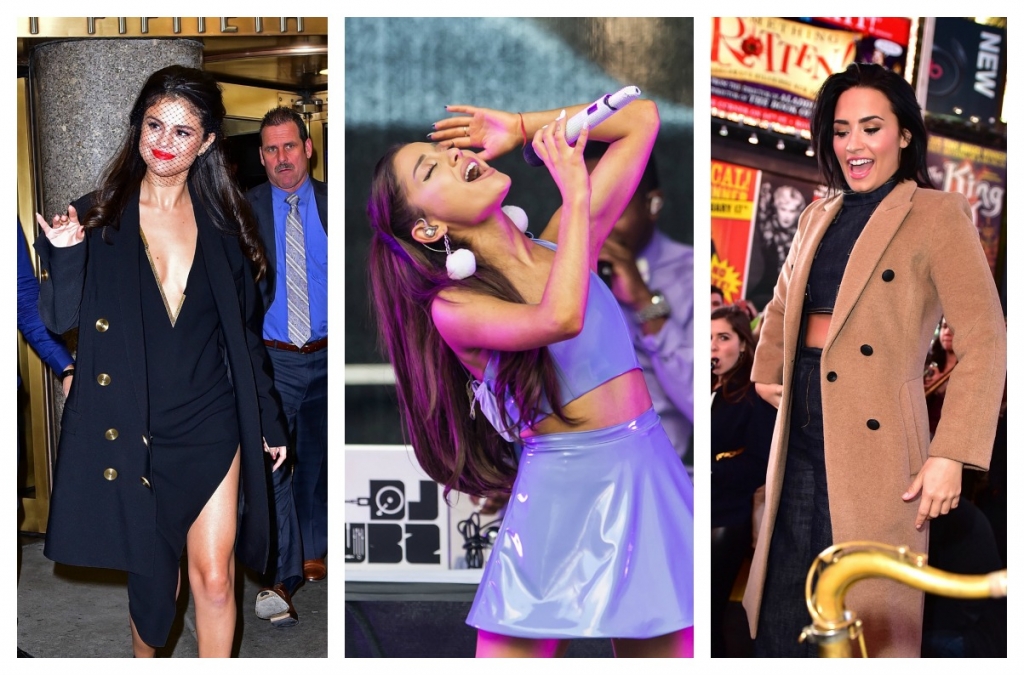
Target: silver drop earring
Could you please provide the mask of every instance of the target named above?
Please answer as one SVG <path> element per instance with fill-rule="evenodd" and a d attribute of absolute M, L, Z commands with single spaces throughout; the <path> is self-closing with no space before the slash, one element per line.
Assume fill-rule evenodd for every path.
<path fill-rule="evenodd" d="M 461 280 L 473 275 L 476 270 L 476 262 L 474 253 L 467 249 L 459 249 L 452 252 L 450 239 L 446 233 L 443 238 L 446 256 L 446 268 L 449 278 L 453 280 Z M 418 225 L 422 221 L 424 226 L 423 235 L 429 238 L 436 235 L 437 227 L 427 223 L 424 217 L 416 221 Z M 433 251 L 437 250 L 423 242 L 424 247 Z"/>

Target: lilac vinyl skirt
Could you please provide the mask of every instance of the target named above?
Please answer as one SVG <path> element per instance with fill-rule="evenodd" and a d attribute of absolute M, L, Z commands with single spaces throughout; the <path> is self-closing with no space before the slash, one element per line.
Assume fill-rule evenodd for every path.
<path fill-rule="evenodd" d="M 606 637 L 649 638 L 680 630 L 693 625 L 693 485 L 653 409 L 632 421 L 600 430 L 545 435 L 524 439 L 518 474 L 498 537 L 486 565 L 467 623 L 475 628 L 503 635 L 533 638 Z"/>

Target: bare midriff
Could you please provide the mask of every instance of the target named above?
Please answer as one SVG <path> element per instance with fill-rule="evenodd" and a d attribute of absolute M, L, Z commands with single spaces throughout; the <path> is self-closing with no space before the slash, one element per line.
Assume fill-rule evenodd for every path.
<path fill-rule="evenodd" d="M 524 429 L 521 433 L 522 438 L 545 434 L 594 430 L 612 426 L 633 420 L 651 408 L 652 403 L 642 371 L 636 368 L 614 378 L 570 402 L 563 410 L 567 417 L 576 419 L 576 424 L 567 424 L 554 415 L 550 415 L 537 422 L 532 429 Z"/>
<path fill-rule="evenodd" d="M 827 338 L 832 316 L 830 313 L 813 313 L 807 315 L 804 333 L 804 346 L 812 348 L 823 348 Z"/>

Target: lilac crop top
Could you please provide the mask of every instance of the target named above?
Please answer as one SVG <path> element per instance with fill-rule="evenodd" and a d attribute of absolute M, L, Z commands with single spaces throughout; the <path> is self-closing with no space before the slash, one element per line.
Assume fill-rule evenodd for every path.
<path fill-rule="evenodd" d="M 640 368 L 627 325 L 617 301 L 608 287 L 595 273 L 591 272 L 583 329 L 576 337 L 547 345 L 558 376 L 560 401 L 563 406 L 605 383 L 631 370 Z M 523 425 L 516 403 L 510 395 L 505 401 L 512 428 L 506 429 L 499 411 L 495 391 L 495 380 L 497 373 L 497 361 L 493 353 L 485 368 L 483 381 L 473 380 L 471 384 L 476 404 L 498 432 L 511 443 L 517 440 L 517 432 Z M 556 244 L 536 239 L 535 243 L 554 250 Z M 551 413 L 550 402 L 544 400 L 541 407 L 547 414 Z"/>

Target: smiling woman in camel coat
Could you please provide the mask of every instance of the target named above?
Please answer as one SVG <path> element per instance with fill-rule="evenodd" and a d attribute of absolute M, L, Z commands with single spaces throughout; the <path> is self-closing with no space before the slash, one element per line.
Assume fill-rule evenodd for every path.
<path fill-rule="evenodd" d="M 997 291 L 964 196 L 919 188 L 910 180 L 897 185 L 877 207 L 850 255 L 821 357 L 821 389 L 828 496 L 834 544 L 865 539 L 927 552 L 928 526 L 915 530 L 919 501 L 902 499 L 925 460 L 931 456 L 954 459 L 970 469 L 988 469 L 1005 377 L 1006 351 L 1005 325 Z M 756 383 L 783 384 L 783 394 L 774 432 L 767 476 L 766 508 L 744 598 L 752 635 L 756 634 L 770 545 L 783 484 L 790 423 L 791 382 L 801 326 L 805 286 L 818 243 L 841 207 L 841 195 L 813 203 L 801 216 L 794 242 L 766 313 L 751 378 Z M 863 621 L 870 656 L 919 656 L 921 644 L 923 593 L 889 580 L 868 580 L 853 586 L 845 602 Z M 955 333 L 954 349 L 959 362 L 949 381 L 942 419 L 931 442 L 922 380 L 924 360 L 935 327 L 943 313 Z"/>

